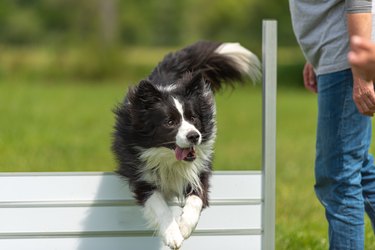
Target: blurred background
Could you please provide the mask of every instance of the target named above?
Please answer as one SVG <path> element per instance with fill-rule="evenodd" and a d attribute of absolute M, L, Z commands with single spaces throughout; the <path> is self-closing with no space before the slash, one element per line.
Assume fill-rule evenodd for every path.
<path fill-rule="evenodd" d="M 112 129 L 114 121 L 112 110 L 123 98 L 129 86 L 146 77 L 165 54 L 202 39 L 230 42 L 239 42 L 261 58 L 262 19 L 276 19 L 278 23 L 278 85 L 277 118 L 277 220 L 276 231 L 277 249 L 327 249 L 327 228 L 323 210 L 316 200 L 313 190 L 314 181 L 313 172 L 316 113 L 316 96 L 303 90 L 302 71 L 304 60 L 293 35 L 287 0 L 269 1 L 251 0 L 81 0 L 0 0 L 0 171 L 7 172 L 32 171 L 112 171 L 117 167 L 110 150 Z M 215 152 L 214 170 L 259 170 L 261 165 L 261 105 L 262 87 L 260 83 L 254 84 L 249 83 L 246 87 L 221 92 L 217 96 L 218 118 L 218 134 Z M 366 249 L 375 249 L 374 239 L 367 220 Z"/>
<path fill-rule="evenodd" d="M 137 78 L 149 70 L 153 56 L 160 60 L 158 51 L 168 51 L 204 39 L 222 41 L 238 41 L 258 54 L 261 52 L 261 19 L 272 18 L 279 20 L 279 45 L 285 48 L 295 47 L 296 43 L 292 32 L 289 15 L 287 0 L 275 1 L 271 6 L 268 2 L 256 0 L 228 0 L 216 1 L 182 0 L 177 1 L 171 0 L 150 1 L 140 0 L 83 0 L 79 1 L 67 0 L 1 0 L 0 5 L 0 28 L 1 78 L 19 76 L 35 79 L 74 79 L 99 81 L 108 78 Z M 293 60 L 300 56 L 299 52 L 289 54 L 288 64 L 300 64 Z M 287 81 L 291 85 L 296 82 Z"/>

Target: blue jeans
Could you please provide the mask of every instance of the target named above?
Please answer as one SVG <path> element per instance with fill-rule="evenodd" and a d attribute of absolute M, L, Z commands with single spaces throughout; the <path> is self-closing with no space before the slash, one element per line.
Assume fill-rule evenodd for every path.
<path fill-rule="evenodd" d="M 315 190 L 318 198 L 325 208 L 327 218 L 329 225 L 329 241 L 331 250 L 364 250 L 364 216 L 365 210 L 375 226 L 375 168 L 372 155 L 368 154 L 371 138 L 371 118 L 361 115 L 358 111 L 352 98 L 353 88 L 353 82 L 351 70 L 342 71 L 318 76 L 318 119 L 316 152 L 315 173 L 316 181 Z"/>

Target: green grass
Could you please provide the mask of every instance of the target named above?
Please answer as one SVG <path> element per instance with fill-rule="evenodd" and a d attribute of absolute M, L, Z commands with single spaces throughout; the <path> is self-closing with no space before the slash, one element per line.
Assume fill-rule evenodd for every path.
<path fill-rule="evenodd" d="M 120 84 L 105 83 L 101 84 L 78 84 L 74 83 L 62 84 L 35 83 L 30 84 L 22 82 L 0 83 L 0 113 L 5 115 L 0 124 L 0 165 L 2 171 L 111 171 L 115 168 L 115 164 L 110 149 L 112 127 L 114 123 L 114 118 L 111 111 L 117 103 L 121 101 L 127 87 Z M 261 121 L 260 117 L 261 107 L 260 89 L 252 86 L 238 91 L 220 94 L 217 99 L 219 112 L 218 117 L 219 131 L 215 163 L 218 169 L 260 169 L 261 139 Z"/>
<path fill-rule="evenodd" d="M 109 151 L 110 133 L 113 121 L 111 110 L 116 101 L 120 100 L 121 92 L 112 85 L 76 85 L 72 84 L 64 85 L 35 84 L 29 85 L 18 82 L 10 84 L 1 83 L 0 88 L 0 114 L 6 114 L 0 123 L 0 156 L 1 154 L 0 164 L 2 171 L 66 171 L 111 170 L 114 165 Z"/>

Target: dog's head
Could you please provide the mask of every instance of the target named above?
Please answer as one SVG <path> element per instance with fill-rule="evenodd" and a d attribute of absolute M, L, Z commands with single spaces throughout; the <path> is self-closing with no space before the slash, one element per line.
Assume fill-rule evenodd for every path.
<path fill-rule="evenodd" d="M 138 146 L 145 148 L 154 148 L 163 147 L 174 150 L 176 159 L 190 162 L 196 160 L 196 148 L 208 141 L 213 139 L 215 135 L 215 106 L 213 94 L 209 86 L 201 75 L 194 75 L 187 73 L 178 81 L 174 83 L 165 85 L 154 83 L 148 80 L 141 81 L 137 86 L 130 89 L 128 93 L 126 104 L 128 107 L 131 125 L 133 132 L 136 136 Z"/>

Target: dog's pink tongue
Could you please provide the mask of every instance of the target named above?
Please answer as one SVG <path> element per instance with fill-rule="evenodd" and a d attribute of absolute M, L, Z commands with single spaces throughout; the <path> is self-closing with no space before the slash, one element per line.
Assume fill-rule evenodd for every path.
<path fill-rule="evenodd" d="M 188 148 L 181 148 L 177 146 L 175 150 L 176 159 L 179 160 L 183 160 L 187 157 L 191 150 Z"/>

